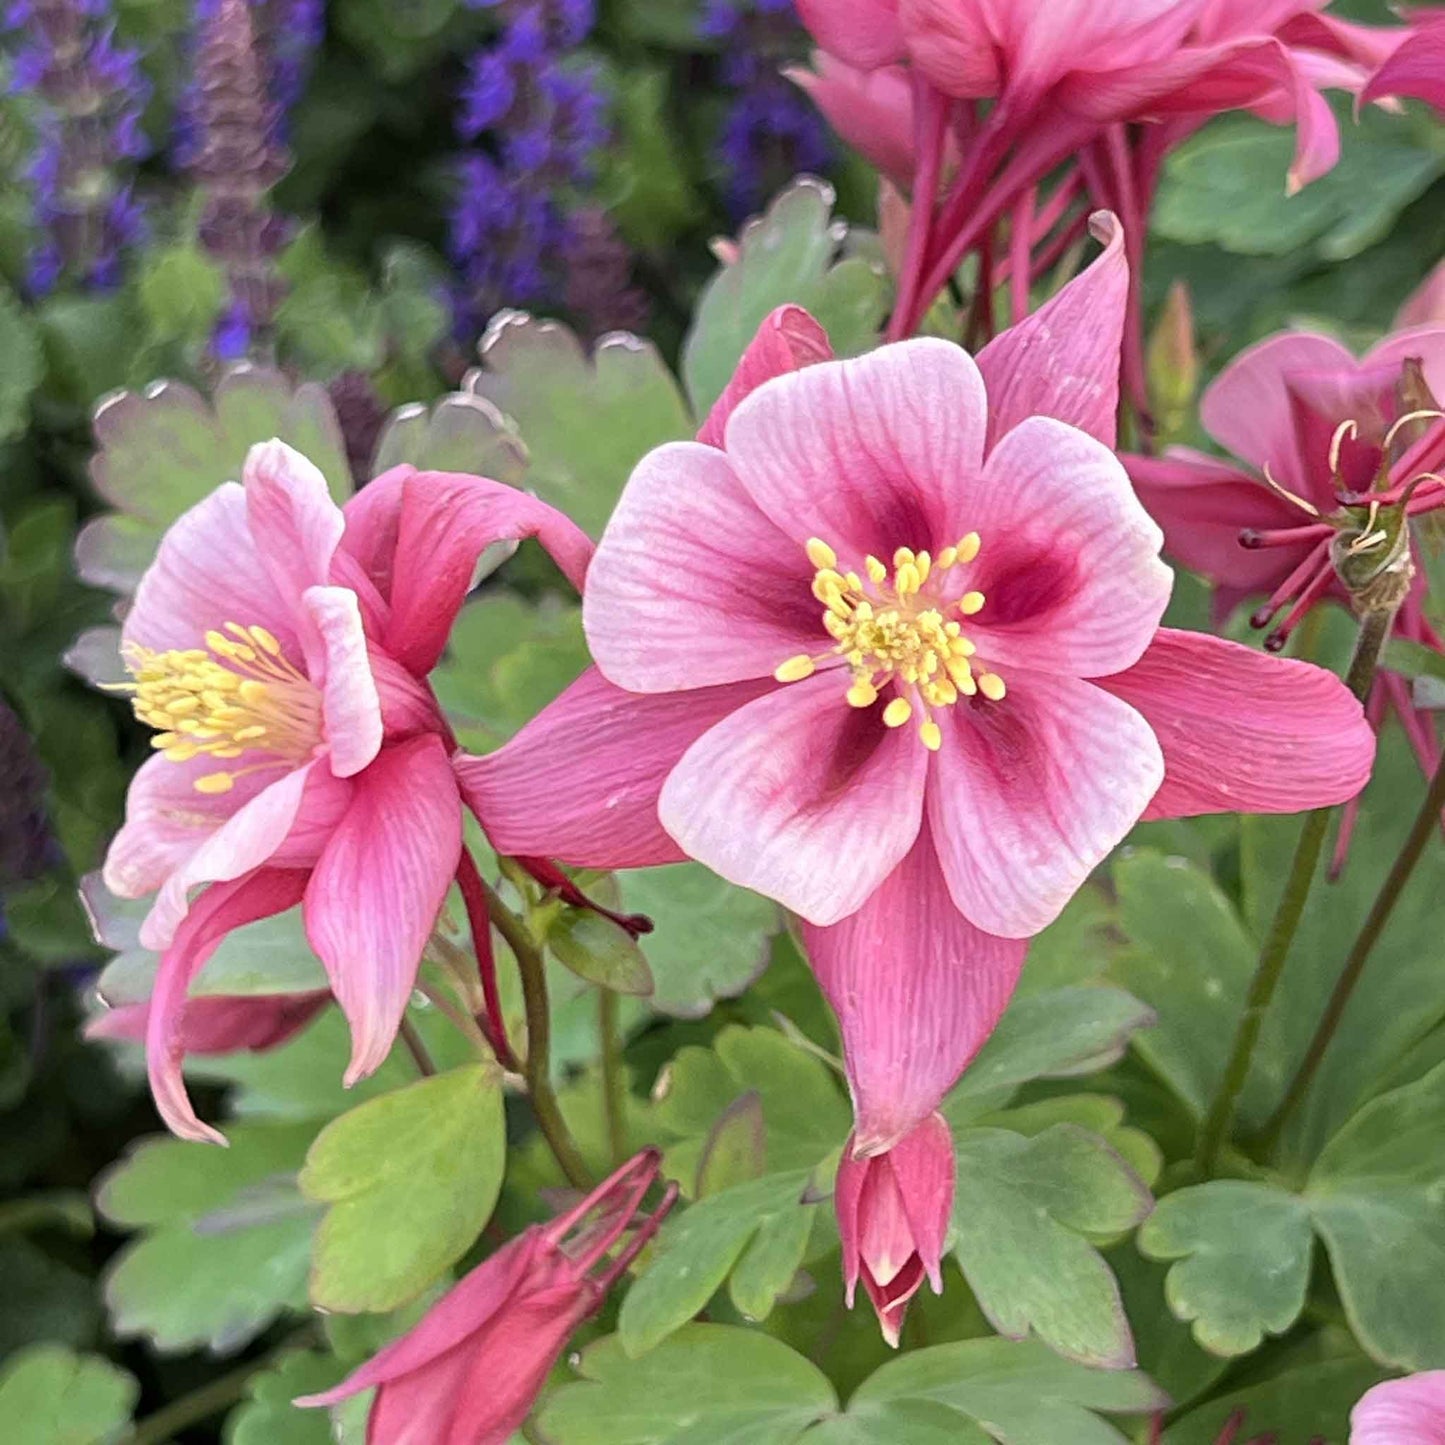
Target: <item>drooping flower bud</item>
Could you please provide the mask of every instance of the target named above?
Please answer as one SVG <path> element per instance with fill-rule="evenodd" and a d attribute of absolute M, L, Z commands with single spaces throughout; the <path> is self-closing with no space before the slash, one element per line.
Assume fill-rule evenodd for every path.
<path fill-rule="evenodd" d="M 935 1294 L 942 1291 L 941 1258 L 950 1218 L 955 1184 L 955 1163 L 951 1133 L 945 1121 L 935 1112 L 887 1152 L 863 1159 L 854 1159 L 852 1135 L 845 1148 L 835 1187 L 835 1204 L 842 1245 L 847 1302 L 851 1308 L 860 1279 L 875 1310 L 886 1341 L 897 1348 L 909 1301 L 927 1278 Z"/>

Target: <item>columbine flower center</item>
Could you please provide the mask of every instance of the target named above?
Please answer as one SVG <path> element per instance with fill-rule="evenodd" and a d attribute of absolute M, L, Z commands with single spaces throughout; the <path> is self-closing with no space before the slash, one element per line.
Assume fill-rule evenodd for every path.
<path fill-rule="evenodd" d="M 204 794 L 227 793 L 242 774 L 302 761 L 320 741 L 320 698 L 314 685 L 285 658 L 278 640 L 264 627 L 226 622 L 225 632 L 207 631 L 203 648 L 159 652 L 136 646 L 127 649 L 126 664 L 132 675 L 133 708 L 139 720 L 158 730 L 151 743 L 169 760 L 183 763 L 201 755 L 230 760 L 252 750 L 275 754 L 278 761 L 257 763 L 244 769 L 209 773 L 196 779 L 194 789 Z"/>
<path fill-rule="evenodd" d="M 811 590 L 824 607 L 823 625 L 834 640 L 833 648 L 815 656 L 803 654 L 785 660 L 773 674 L 781 682 L 798 681 L 840 658 L 851 673 L 848 704 L 861 708 L 873 705 L 884 687 L 894 683 L 899 693 L 884 708 L 883 721 L 890 727 L 903 726 L 920 713 L 919 737 L 931 751 L 941 747 L 941 731 L 930 709 L 951 706 L 961 696 L 1001 700 L 1006 691 L 1002 677 L 975 664 L 976 648 L 958 619 L 978 613 L 986 600 L 981 592 L 967 589 L 963 571 L 978 555 L 982 541 L 972 532 L 936 556 L 902 547 L 894 554 L 892 571 L 874 555 L 865 557 L 864 573 L 839 570 L 835 549 L 816 537 L 805 548 L 816 572 Z"/>

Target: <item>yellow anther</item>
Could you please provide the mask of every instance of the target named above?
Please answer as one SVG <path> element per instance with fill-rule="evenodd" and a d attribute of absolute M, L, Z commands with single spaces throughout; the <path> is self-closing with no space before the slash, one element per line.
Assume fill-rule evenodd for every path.
<path fill-rule="evenodd" d="M 206 795 L 217 795 L 227 793 L 234 787 L 235 779 L 231 773 L 225 772 L 218 772 L 201 776 L 194 781 L 193 786 L 196 791 Z"/>
<path fill-rule="evenodd" d="M 836 568 L 837 556 L 833 548 L 819 538 L 813 537 L 807 540 L 805 548 L 808 559 L 815 569 L 819 570 Z"/>
<path fill-rule="evenodd" d="M 981 538 L 978 532 L 970 532 L 961 539 L 956 545 L 957 561 L 961 563 L 968 563 L 975 559 L 981 550 Z"/>
<path fill-rule="evenodd" d="M 870 681 L 860 679 L 855 681 L 847 690 L 846 699 L 850 706 L 857 708 L 864 708 L 872 705 L 876 702 L 878 695 L 877 690 Z"/>
<path fill-rule="evenodd" d="M 967 658 L 975 655 L 977 649 L 975 644 L 968 638 L 961 635 L 950 637 L 949 650 L 953 656 Z"/>
<path fill-rule="evenodd" d="M 932 563 L 930 555 L 927 551 L 920 551 L 915 558 L 915 565 L 921 584 L 926 582 L 930 574 Z"/>
<path fill-rule="evenodd" d="M 936 559 L 936 566 L 941 570 L 946 570 L 954 565 L 957 560 L 957 547 L 949 546 L 942 549 Z"/>
<path fill-rule="evenodd" d="M 883 714 L 883 721 L 888 728 L 897 728 L 906 724 L 912 716 L 913 709 L 911 704 L 905 697 L 895 697 L 886 707 Z"/>
<path fill-rule="evenodd" d="M 911 548 L 901 547 L 894 552 L 893 563 L 895 570 L 912 563 L 916 558 Z"/>
<path fill-rule="evenodd" d="M 785 683 L 800 681 L 812 675 L 815 669 L 813 658 L 800 654 L 786 660 L 775 669 L 774 676 L 777 681 Z"/>
<path fill-rule="evenodd" d="M 920 573 L 915 563 L 905 563 L 897 569 L 895 581 L 895 588 L 900 596 L 907 596 L 920 591 L 921 581 Z"/>
<path fill-rule="evenodd" d="M 881 583 L 886 580 L 888 572 L 884 563 L 870 553 L 865 559 L 865 569 L 870 580 L 876 584 Z"/>
<path fill-rule="evenodd" d="M 939 725 L 930 718 L 919 726 L 919 736 L 925 747 L 931 751 L 936 752 L 940 749 L 942 741 L 942 734 Z"/>
<path fill-rule="evenodd" d="M 280 656 L 282 650 L 279 642 L 269 630 L 254 624 L 250 629 L 251 638 L 265 651 L 274 656 Z"/>
<path fill-rule="evenodd" d="M 977 681 L 979 690 L 986 698 L 992 701 L 1000 701 L 1006 694 L 1006 687 L 1003 679 L 995 673 L 987 672 L 980 675 Z"/>
<path fill-rule="evenodd" d="M 972 615 L 978 613 L 983 607 L 985 603 L 985 597 L 983 593 L 978 591 L 971 591 L 966 593 L 959 599 L 958 606 L 960 611 L 965 615 Z"/>

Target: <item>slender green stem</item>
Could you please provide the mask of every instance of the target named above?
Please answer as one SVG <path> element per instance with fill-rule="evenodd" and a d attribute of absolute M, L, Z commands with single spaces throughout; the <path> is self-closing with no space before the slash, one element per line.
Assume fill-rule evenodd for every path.
<path fill-rule="evenodd" d="M 625 1112 L 627 1083 L 622 1061 L 617 995 L 609 989 L 599 989 L 599 1029 L 604 1107 L 609 1150 L 614 1167 L 620 1166 L 628 1155 Z"/>
<path fill-rule="evenodd" d="M 280 1358 L 296 1349 L 306 1347 L 315 1342 L 315 1327 L 307 1325 L 268 1354 L 248 1362 L 168 1404 L 136 1423 L 130 1434 L 124 1437 L 126 1445 L 163 1445 L 185 1430 L 222 1412 L 241 1399 L 252 1379 L 274 1365 Z"/>
<path fill-rule="evenodd" d="M 482 886 L 490 919 L 512 950 L 516 960 L 523 991 L 528 1044 L 523 1071 L 536 1122 L 569 1183 L 578 1188 L 589 1189 L 594 1182 L 565 1122 L 550 1081 L 550 1014 L 543 956 L 524 921 L 505 906 L 494 890 L 483 879 Z"/>
<path fill-rule="evenodd" d="M 1441 759 L 1405 841 L 1390 870 L 1351 949 L 1313 1037 L 1283 1099 L 1261 1134 L 1260 1146 L 1266 1155 L 1275 1147 L 1289 1118 L 1301 1104 L 1338 1028 L 1350 998 L 1375 947 L 1445 810 L 1445 759 Z"/>
<path fill-rule="evenodd" d="M 420 1074 L 425 1077 L 436 1075 L 437 1069 L 428 1049 L 411 1019 L 404 1016 L 399 1024 L 399 1035 L 411 1055 Z"/>
<path fill-rule="evenodd" d="M 1265 1017 L 1272 1003 L 1316 874 L 1334 808 L 1322 808 L 1308 814 L 1302 826 L 1293 860 L 1270 928 L 1264 940 L 1220 1087 L 1200 1127 L 1195 1156 L 1196 1173 L 1202 1178 L 1212 1178 L 1222 1146 L 1228 1140 Z M 1394 620 L 1395 608 L 1368 611 L 1362 618 L 1345 684 L 1362 703 L 1370 692 L 1378 662 Z"/>

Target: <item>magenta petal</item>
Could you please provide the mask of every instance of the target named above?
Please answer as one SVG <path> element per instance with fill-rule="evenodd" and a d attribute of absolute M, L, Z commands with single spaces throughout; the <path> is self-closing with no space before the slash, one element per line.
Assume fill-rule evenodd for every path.
<path fill-rule="evenodd" d="M 1360 103 L 1366 104 L 1387 96 L 1420 98 L 1445 113 L 1445 16 L 1437 12 L 1424 19 L 1378 70 L 1360 95 Z"/>
<path fill-rule="evenodd" d="M 697 441 L 718 448 L 723 446 L 726 424 L 739 403 L 765 381 L 808 365 L 832 359 L 833 354 L 826 332 L 803 307 L 789 304 L 777 308 L 766 317 L 742 356 L 732 377 L 697 433 Z"/>
<path fill-rule="evenodd" d="M 897 0 L 798 0 L 798 13 L 804 25 L 822 49 L 861 69 L 871 69 L 902 58 L 904 51 L 903 35 L 899 27 Z"/>
<path fill-rule="evenodd" d="M 381 746 L 383 734 L 381 702 L 368 660 L 368 646 L 356 594 L 341 586 L 314 586 L 303 593 L 303 606 L 315 629 L 320 667 L 313 671 L 312 680 L 321 687 L 324 727 L 332 771 L 339 777 L 349 777 L 360 771 L 375 757 Z"/>
<path fill-rule="evenodd" d="M 769 895 L 815 924 L 835 923 L 861 906 L 912 846 L 920 825 L 928 754 L 912 728 L 886 729 L 880 718 L 885 699 L 868 709 L 853 709 L 845 702 L 846 672 L 830 670 L 772 692 L 731 713 L 690 747 L 665 782 L 658 805 L 662 824 L 686 853 L 733 882 Z"/>
<path fill-rule="evenodd" d="M 906 858 L 857 912 L 832 927 L 804 926 L 803 935 L 809 961 L 839 1021 L 856 1119 L 856 1151 L 870 1155 L 886 1151 L 928 1118 L 988 1038 L 1013 993 L 1028 944 L 983 934 L 960 913 L 948 891 L 926 825 Z"/>
<path fill-rule="evenodd" d="M 251 447 L 242 471 L 250 530 L 262 561 L 291 613 L 297 613 L 306 588 L 328 582 L 332 558 L 344 529 L 343 515 L 330 495 L 325 478 L 313 463 L 285 443 L 275 439 Z"/>
<path fill-rule="evenodd" d="M 1350 1445 L 1445 1445 L 1445 1370 L 1425 1372 L 1380 1383 L 1366 1392 L 1351 1412 Z"/>
<path fill-rule="evenodd" d="M 192 980 L 229 931 L 284 911 L 300 901 L 307 879 L 304 871 L 265 869 L 241 879 L 212 886 L 197 902 L 160 959 L 151 1001 L 146 1040 L 147 1068 L 156 1107 L 166 1125 L 179 1137 L 200 1142 L 225 1143 L 222 1134 L 198 1120 L 187 1096 L 180 1068 L 186 1045 L 185 1024 L 187 991 Z"/>
<path fill-rule="evenodd" d="M 769 677 L 787 657 L 824 651 L 833 645 L 821 622 L 822 608 L 810 591 L 815 570 L 802 545 L 779 530 L 748 495 L 723 451 L 694 442 L 678 442 L 654 448 L 636 467 L 608 525 L 588 574 L 583 614 L 589 645 L 600 670 L 615 684 L 639 692 L 663 692 Z"/>
<path fill-rule="evenodd" d="M 573 866 L 611 870 L 680 862 L 687 856 L 664 830 L 657 814 L 658 798 L 667 776 L 697 738 L 733 711 L 778 686 L 770 680 L 657 695 L 630 694 L 608 682 L 595 667 L 588 670 L 501 749 L 485 757 L 457 756 L 452 762 L 464 796 L 498 851 L 512 855 L 551 857 Z"/>
<path fill-rule="evenodd" d="M 1165 760 L 1164 781 L 1145 814 L 1147 818 L 1181 817 L 1216 812 L 1293 812 L 1339 804 L 1357 794 L 1369 778 L 1375 752 L 1375 737 L 1358 702 L 1336 675 L 1307 663 L 1265 655 L 1235 643 L 1201 634 L 1163 629 L 1136 665 L 1096 684 L 1138 710 L 1158 738 Z"/>
<path fill-rule="evenodd" d="M 895 1145 L 885 1159 L 895 1179 L 917 1253 L 935 1293 L 942 1291 L 941 1260 L 949 1228 L 956 1178 L 956 1170 L 952 1135 L 946 1120 L 934 1113 Z"/>
<path fill-rule="evenodd" d="M 726 450 L 740 481 L 757 505 L 800 548 L 815 535 L 834 547 L 847 566 L 860 569 L 867 553 L 890 559 L 899 546 L 937 551 L 964 535 L 957 518 L 982 461 L 987 409 L 983 383 L 975 363 L 959 346 L 926 337 L 891 345 L 853 360 L 814 365 L 776 379 L 753 392 L 735 411 L 726 429 Z"/>
<path fill-rule="evenodd" d="M 329 991 L 289 995 L 240 996 L 211 996 L 186 999 L 180 1031 L 183 1056 L 221 1054 L 242 1050 L 261 1051 L 276 1047 L 304 1027 L 331 1001 Z M 85 1038 L 144 1042 L 148 1032 L 152 1004 L 148 1001 L 112 1007 L 85 1025 Z"/>
<path fill-rule="evenodd" d="M 1003 435 L 1031 415 L 1049 416 L 1080 428 L 1111 449 L 1116 442 L 1119 381 L 1118 357 L 1128 304 L 1129 272 L 1122 229 L 1116 217 L 1106 214 L 1098 219 L 1105 252 L 1027 319 L 999 334 L 976 358 L 988 392 L 989 412 L 988 444 L 991 449 Z"/>
<path fill-rule="evenodd" d="M 355 797 L 317 864 L 305 897 L 304 916 L 307 936 L 324 965 L 351 1028 L 353 1051 L 344 1081 L 349 1085 L 381 1065 L 389 1051 L 412 990 L 423 950 L 456 869 L 461 847 L 461 807 L 445 748 L 438 736 L 428 735 L 386 748 L 354 781 Z"/>
<path fill-rule="evenodd" d="M 1158 557 L 1163 537 L 1136 497 L 1125 471 L 1111 451 L 1085 433 L 1050 418 L 1034 417 L 1021 422 L 998 443 L 975 486 L 964 493 L 969 527 L 981 534 L 982 550 L 968 577 L 968 585 L 984 592 L 984 609 L 964 624 L 980 655 L 992 667 L 1005 664 L 1082 678 L 1118 672 L 1139 657 L 1153 635 L 1172 590 L 1172 572 Z"/>
<path fill-rule="evenodd" d="M 1017 673 L 1009 675 L 1007 697 L 1000 702 L 963 701 L 936 714 L 945 734 L 929 785 L 929 819 L 942 868 L 955 904 L 975 925 L 1001 937 L 1030 938 L 1053 920 L 1095 867 L 1139 820 L 1164 779 L 1164 757 L 1149 725 L 1137 711 L 1094 684 L 1065 677 Z"/>
<path fill-rule="evenodd" d="M 865 156 L 885 176 L 905 192 L 912 186 L 917 163 L 913 87 L 907 68 L 898 64 L 867 72 L 850 66 L 825 52 L 816 52 L 812 59 L 813 70 L 791 66 L 783 73 L 810 97 L 842 141 Z"/>

